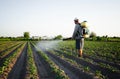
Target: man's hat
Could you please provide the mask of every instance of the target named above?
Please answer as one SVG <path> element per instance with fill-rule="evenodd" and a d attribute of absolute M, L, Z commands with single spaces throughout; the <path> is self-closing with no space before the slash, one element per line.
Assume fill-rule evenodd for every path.
<path fill-rule="evenodd" d="M 75 17 L 74 21 L 78 21 L 80 19 L 76 18 Z"/>

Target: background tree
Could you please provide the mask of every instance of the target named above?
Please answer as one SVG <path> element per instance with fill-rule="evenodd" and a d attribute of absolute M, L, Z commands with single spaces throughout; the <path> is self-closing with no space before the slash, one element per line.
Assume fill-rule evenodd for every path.
<path fill-rule="evenodd" d="M 93 38 L 90 40 L 95 41 L 97 40 L 96 35 L 96 33 L 95 32 L 91 32 L 90 34 L 90 38 Z"/>
<path fill-rule="evenodd" d="M 91 32 L 90 37 L 96 37 L 96 33 L 95 32 Z"/>
<path fill-rule="evenodd" d="M 62 35 L 57 35 L 54 39 L 54 40 L 58 39 L 62 39 Z"/>
<path fill-rule="evenodd" d="M 29 32 L 24 32 L 24 38 L 29 39 L 30 37 L 30 36 Z"/>

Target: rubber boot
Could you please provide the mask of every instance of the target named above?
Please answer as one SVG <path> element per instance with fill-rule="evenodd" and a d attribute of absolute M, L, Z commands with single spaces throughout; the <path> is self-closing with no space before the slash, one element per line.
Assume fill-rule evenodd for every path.
<path fill-rule="evenodd" d="M 83 53 L 82 49 L 79 50 L 80 57 L 82 57 L 82 53 Z"/>
<path fill-rule="evenodd" d="M 78 48 L 77 51 L 76 50 L 78 57 L 80 57 L 80 52 Z"/>

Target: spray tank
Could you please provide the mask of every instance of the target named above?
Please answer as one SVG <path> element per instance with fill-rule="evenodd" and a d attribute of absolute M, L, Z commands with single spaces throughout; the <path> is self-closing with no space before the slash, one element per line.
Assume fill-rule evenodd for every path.
<path fill-rule="evenodd" d="M 83 21 L 81 24 L 81 25 L 83 29 L 83 34 L 84 38 L 88 38 L 89 36 L 89 32 L 88 25 L 87 21 Z"/>

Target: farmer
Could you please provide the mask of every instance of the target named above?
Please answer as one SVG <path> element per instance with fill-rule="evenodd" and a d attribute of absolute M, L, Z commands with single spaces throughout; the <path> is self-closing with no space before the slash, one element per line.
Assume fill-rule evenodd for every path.
<path fill-rule="evenodd" d="M 75 18 L 74 20 L 75 26 L 74 31 L 72 37 L 72 38 L 76 40 L 76 50 L 78 54 L 78 57 L 82 57 L 83 50 L 84 42 L 83 31 L 83 27 L 82 29 L 80 22 L 79 24 L 79 19 Z"/>

